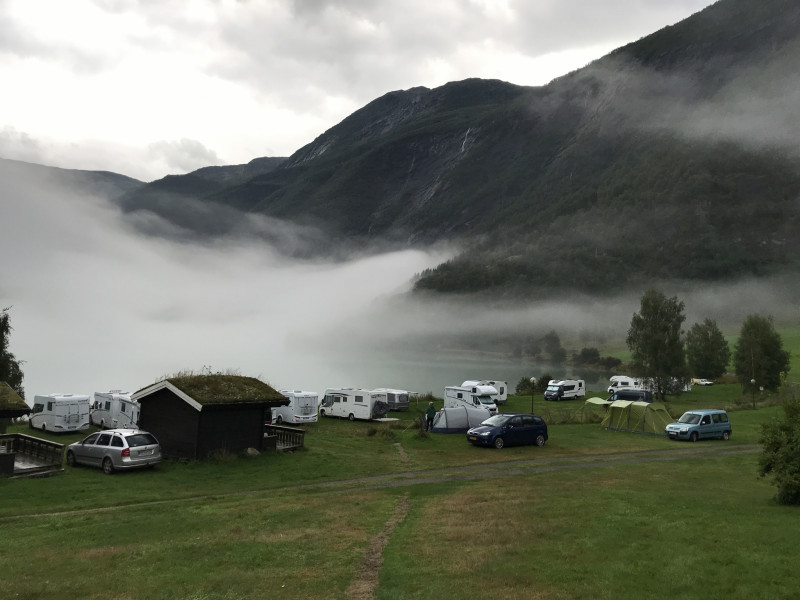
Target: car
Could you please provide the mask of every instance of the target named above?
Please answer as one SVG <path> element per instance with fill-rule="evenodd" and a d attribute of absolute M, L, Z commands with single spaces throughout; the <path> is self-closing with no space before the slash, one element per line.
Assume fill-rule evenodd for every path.
<path fill-rule="evenodd" d="M 693 379 L 692 381 L 693 385 L 706 386 L 710 386 L 714 385 L 714 382 L 710 380 L 704 379 Z"/>
<path fill-rule="evenodd" d="M 500 449 L 506 446 L 532 444 L 543 446 L 548 439 L 547 425 L 541 416 L 522 413 L 502 413 L 489 417 L 478 426 L 469 429 L 466 434 L 468 442 L 478 446 L 491 446 Z"/>
<path fill-rule="evenodd" d="M 90 434 L 82 440 L 69 445 L 66 451 L 66 461 L 69 466 L 83 465 L 101 467 L 106 474 L 110 474 L 117 470 L 122 470 L 147 467 L 152 467 L 161 462 L 162 458 L 160 445 L 156 438 L 151 433 L 136 429 L 111 429 Z"/>
<path fill-rule="evenodd" d="M 725 410 L 717 409 L 699 409 L 685 412 L 677 421 L 666 426 L 665 433 L 672 439 L 680 439 L 694 441 L 706 438 L 720 438 L 726 441 L 731 437 L 732 429 L 728 414 Z"/>

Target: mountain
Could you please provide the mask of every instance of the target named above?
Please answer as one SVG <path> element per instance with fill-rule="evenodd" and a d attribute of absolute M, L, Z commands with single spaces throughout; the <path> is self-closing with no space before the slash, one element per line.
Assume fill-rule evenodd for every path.
<path fill-rule="evenodd" d="M 522 87 L 498 81 L 470 79 L 433 89 L 419 88 L 388 93 L 359 110 L 286 159 L 278 159 L 263 171 L 225 179 L 192 174 L 155 182 L 127 193 L 122 204 L 128 211 L 153 211 L 184 230 L 220 236 L 236 229 L 243 215 L 257 215 L 320 231 L 340 247 L 422 246 L 444 240 L 458 243 L 463 251 L 452 260 L 419 276 L 417 291 L 488 294 L 494 297 L 540 296 L 575 290 L 602 292 L 672 280 L 709 280 L 797 271 L 800 246 L 800 180 L 796 142 L 800 127 L 800 4 L 787 0 L 722 0 L 687 19 L 619 49 L 585 67 L 541 87 Z M 320 243 L 312 252 L 334 252 Z"/>

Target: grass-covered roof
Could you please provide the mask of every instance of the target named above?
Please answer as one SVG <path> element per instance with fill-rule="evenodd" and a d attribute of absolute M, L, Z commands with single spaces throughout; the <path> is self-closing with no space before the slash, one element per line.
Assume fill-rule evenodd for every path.
<path fill-rule="evenodd" d="M 0 411 L 13 411 L 22 413 L 29 412 L 30 409 L 23 399 L 4 381 L 0 381 Z"/>
<path fill-rule="evenodd" d="M 255 378 L 238 375 L 210 374 L 169 377 L 167 381 L 202 405 L 213 404 L 227 404 L 257 402 L 271 402 L 285 400 L 285 396 L 267 384 Z"/>

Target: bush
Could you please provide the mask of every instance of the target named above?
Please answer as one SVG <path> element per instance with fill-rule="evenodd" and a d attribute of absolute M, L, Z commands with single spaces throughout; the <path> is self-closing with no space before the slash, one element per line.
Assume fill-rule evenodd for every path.
<path fill-rule="evenodd" d="M 762 425 L 761 437 L 759 441 L 763 448 L 759 461 L 759 473 L 761 477 L 771 476 L 774 484 L 778 489 L 776 499 L 779 504 L 800 505 L 800 401 L 796 384 L 786 384 L 784 375 L 784 383 L 782 387 L 784 415 L 783 419 L 776 418 Z"/>

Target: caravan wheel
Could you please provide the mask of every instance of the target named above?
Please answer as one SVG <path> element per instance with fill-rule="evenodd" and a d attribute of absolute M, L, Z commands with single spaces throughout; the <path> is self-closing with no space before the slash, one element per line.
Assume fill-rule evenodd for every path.
<path fill-rule="evenodd" d="M 355 419 L 354 414 L 352 413 L 350 413 L 348 417 L 348 418 L 350 421 L 354 421 Z"/>
<path fill-rule="evenodd" d="M 276 422 L 278 425 L 282 424 L 283 421 L 282 416 L 279 415 L 276 420 Z"/>
<path fill-rule="evenodd" d="M 43 423 L 41 426 L 41 430 L 42 432 L 46 432 L 47 430 L 46 424 Z"/>
<path fill-rule="evenodd" d="M 497 449 L 502 449 L 504 446 L 504 442 L 503 437 L 499 436 L 495 438 L 494 443 L 494 447 Z"/>

